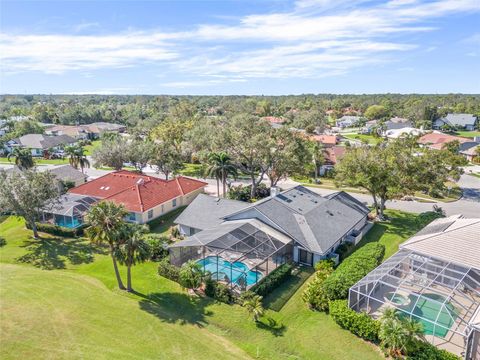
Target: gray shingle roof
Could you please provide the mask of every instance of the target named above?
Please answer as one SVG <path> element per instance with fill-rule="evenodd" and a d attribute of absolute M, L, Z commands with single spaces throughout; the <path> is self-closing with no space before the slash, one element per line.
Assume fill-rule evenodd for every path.
<path fill-rule="evenodd" d="M 76 169 L 70 165 L 66 164 L 68 165 L 62 165 L 47 169 L 59 179 L 64 181 L 69 180 L 76 182 L 77 181 L 84 181 L 87 179 L 87 175 Z"/>
<path fill-rule="evenodd" d="M 40 134 L 26 134 L 28 135 L 21 136 L 18 140 L 19 144 L 25 147 L 32 148 L 47 149 L 58 146 L 64 144 L 71 144 L 76 142 L 76 140 L 70 136 L 64 135 L 52 136 L 48 136 Z"/>
<path fill-rule="evenodd" d="M 248 208 L 226 217 L 227 220 L 239 219 L 253 208 L 259 212 L 276 225 L 278 229 L 284 232 L 310 251 L 321 254 L 327 253 L 333 245 L 354 228 L 356 224 L 366 217 L 369 212 L 367 207 L 349 195 L 343 192 L 333 194 L 328 197 L 323 197 L 302 186 L 297 186 L 274 197 L 263 200 L 254 204 Z"/>
<path fill-rule="evenodd" d="M 175 219 L 174 223 L 202 230 L 214 227 L 222 223 L 225 216 L 243 209 L 250 206 L 251 204 L 239 201 L 226 199 L 221 199 L 203 194 L 199 194 L 185 210 Z"/>
<path fill-rule="evenodd" d="M 474 125 L 476 121 L 476 117 L 474 115 L 470 114 L 447 114 L 447 116 L 441 119 L 441 120 L 450 125 L 455 126 L 461 126 L 463 127 L 469 125 Z"/>

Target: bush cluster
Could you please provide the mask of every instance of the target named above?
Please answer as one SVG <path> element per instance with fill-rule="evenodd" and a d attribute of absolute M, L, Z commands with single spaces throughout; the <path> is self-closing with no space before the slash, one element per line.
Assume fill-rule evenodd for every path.
<path fill-rule="evenodd" d="M 333 273 L 324 281 L 322 286 L 326 296 L 330 300 L 345 299 L 348 295 L 349 288 L 361 279 L 380 264 L 383 258 L 385 252 L 385 248 L 382 244 L 376 243 L 368 243 L 356 251 L 341 263 Z"/>
<path fill-rule="evenodd" d="M 180 276 L 180 269 L 177 267 L 171 264 L 170 263 L 168 258 L 163 258 L 159 263 L 158 269 L 158 273 L 159 275 L 176 282 L 179 282 Z"/>
<path fill-rule="evenodd" d="M 150 250 L 150 260 L 157 262 L 160 261 L 168 256 L 168 245 L 172 241 L 166 236 L 161 236 L 163 235 L 158 236 L 157 234 L 148 234 L 143 238 L 148 245 Z"/>
<path fill-rule="evenodd" d="M 271 292 L 290 276 L 293 267 L 290 263 L 286 263 L 278 267 L 265 277 L 261 279 L 258 283 L 253 286 L 250 290 L 260 296 L 264 296 Z"/>
<path fill-rule="evenodd" d="M 230 199 L 242 201 L 246 202 L 250 202 L 270 196 L 270 189 L 266 185 L 262 183 L 257 187 L 253 200 L 251 194 L 251 185 L 245 186 L 241 185 L 237 186 L 232 186 L 228 192 L 226 196 Z"/>
<path fill-rule="evenodd" d="M 336 323 L 343 328 L 348 330 L 354 334 L 366 340 L 374 342 L 378 342 L 378 336 L 380 325 L 379 321 L 373 319 L 365 313 L 359 313 L 349 308 L 346 300 L 337 300 L 329 302 L 329 311 L 331 316 Z"/>
<path fill-rule="evenodd" d="M 461 358 L 445 350 L 437 348 L 429 343 L 416 339 L 415 340 L 415 345 L 416 343 L 415 349 L 408 352 L 405 358 L 407 360 L 460 360 Z"/>
<path fill-rule="evenodd" d="M 316 272 L 313 279 L 308 284 L 302 296 L 303 299 L 311 309 L 322 311 L 328 310 L 328 299 L 322 287 L 325 280 L 330 276 L 333 271 L 333 263 L 328 260 L 318 262 L 315 266 Z"/>
<path fill-rule="evenodd" d="M 83 235 L 84 231 L 84 227 L 74 228 L 74 229 L 63 227 L 56 225 L 44 223 L 36 223 L 38 231 L 51 234 L 56 236 L 67 237 L 78 237 Z M 27 222 L 26 227 L 31 230 L 31 225 Z"/>
<path fill-rule="evenodd" d="M 342 261 L 344 260 L 354 246 L 354 244 L 350 242 L 345 242 L 340 245 L 339 245 L 335 251 L 339 256 L 339 260 Z"/>
<path fill-rule="evenodd" d="M 219 283 L 214 280 L 209 276 L 204 279 L 205 285 L 205 295 L 206 295 L 218 301 L 223 302 L 229 304 L 233 302 L 234 298 L 233 294 L 229 287 L 225 284 Z"/>

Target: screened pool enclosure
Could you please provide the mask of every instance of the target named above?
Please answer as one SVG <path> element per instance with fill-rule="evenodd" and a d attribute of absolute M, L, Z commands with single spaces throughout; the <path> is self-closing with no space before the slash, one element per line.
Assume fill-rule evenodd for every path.
<path fill-rule="evenodd" d="M 83 218 L 93 204 L 97 202 L 97 199 L 87 196 L 66 193 L 59 198 L 53 203 L 47 206 L 47 208 L 42 215 L 42 221 L 54 224 L 58 226 L 69 228 L 76 228 L 83 225 Z"/>
<path fill-rule="evenodd" d="M 292 247 L 290 238 L 255 219 L 223 222 L 220 226 L 202 231 L 184 240 L 170 246 L 170 262 L 178 267 L 190 260 L 196 260 L 202 267 L 205 272 L 210 272 L 213 278 L 230 286 L 233 290 L 243 291 L 249 288 L 278 267 L 291 259 Z"/>
<path fill-rule="evenodd" d="M 472 326 L 471 324 L 480 302 L 480 270 L 462 266 L 417 253 L 410 250 L 402 249 L 352 287 L 349 293 L 349 305 L 353 310 L 366 312 L 375 318 L 381 316 L 383 309 L 387 307 L 392 307 L 398 310 L 400 316 L 412 319 L 421 323 L 427 341 L 437 346 L 458 354 L 463 352 Z"/>

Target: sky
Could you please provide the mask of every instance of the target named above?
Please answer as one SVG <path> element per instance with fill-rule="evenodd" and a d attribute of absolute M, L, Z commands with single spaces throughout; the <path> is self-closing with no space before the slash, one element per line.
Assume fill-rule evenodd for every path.
<path fill-rule="evenodd" d="M 223 95 L 246 94 L 283 95 L 309 93 L 480 93 L 480 0 L 393 0 L 379 1 L 357 0 L 319 0 L 139 1 L 98 0 L 94 1 L 42 1 L 0 0 L 0 94 L 132 94 Z"/>

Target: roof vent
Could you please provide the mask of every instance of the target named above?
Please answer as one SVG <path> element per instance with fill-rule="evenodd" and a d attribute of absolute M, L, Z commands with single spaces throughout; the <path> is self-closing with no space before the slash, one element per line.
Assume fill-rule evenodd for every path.
<path fill-rule="evenodd" d="M 109 190 L 111 188 L 108 186 L 103 189 L 105 190 Z"/>
<path fill-rule="evenodd" d="M 106 187 L 103 186 L 101 186 L 100 189 L 102 190 Z"/>
<path fill-rule="evenodd" d="M 327 213 L 328 214 L 331 216 L 334 216 L 334 214 L 329 210 L 326 211 Z"/>
<path fill-rule="evenodd" d="M 145 182 L 143 178 L 139 178 L 141 179 L 138 179 L 136 183 L 139 185 L 145 184 L 143 183 Z"/>

